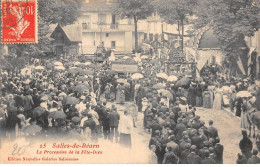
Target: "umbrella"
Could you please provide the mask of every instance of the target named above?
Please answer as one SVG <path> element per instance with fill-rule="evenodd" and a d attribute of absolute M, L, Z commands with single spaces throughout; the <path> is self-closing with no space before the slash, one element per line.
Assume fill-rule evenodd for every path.
<path fill-rule="evenodd" d="M 185 86 L 189 84 L 190 84 L 190 79 L 186 77 L 181 78 L 178 82 L 177 80 L 176 86 Z"/>
<path fill-rule="evenodd" d="M 55 66 L 54 69 L 59 70 L 65 70 L 65 67 L 63 66 Z"/>
<path fill-rule="evenodd" d="M 162 83 L 158 83 L 154 85 L 151 87 L 154 89 L 164 89 L 165 87 Z"/>
<path fill-rule="evenodd" d="M 78 79 L 80 81 L 87 81 L 89 79 L 83 76 L 79 76 Z"/>
<path fill-rule="evenodd" d="M 132 75 L 131 78 L 134 79 L 140 79 L 144 77 L 143 74 L 139 73 L 136 73 Z"/>
<path fill-rule="evenodd" d="M 74 62 L 75 67 L 76 66 L 82 64 L 79 62 Z"/>
<path fill-rule="evenodd" d="M 71 119 L 73 121 L 71 122 L 78 123 L 81 121 L 79 117 L 74 117 Z"/>
<path fill-rule="evenodd" d="M 90 89 L 90 87 L 86 85 L 78 85 L 76 86 L 75 86 L 71 89 L 78 92 L 83 92 Z"/>
<path fill-rule="evenodd" d="M 84 65 L 89 66 L 87 65 L 91 65 L 91 62 L 85 62 Z"/>
<path fill-rule="evenodd" d="M 168 79 L 168 75 L 164 73 L 159 73 L 155 75 L 159 78 Z"/>
<path fill-rule="evenodd" d="M 169 76 L 167 80 L 169 82 L 174 82 L 178 80 L 178 77 L 176 76 L 171 75 L 173 76 Z"/>
<path fill-rule="evenodd" d="M 116 82 L 121 83 L 127 83 L 127 80 L 125 79 L 120 79 L 122 78 L 116 80 L 118 81 Z"/>
<path fill-rule="evenodd" d="M 46 112 L 45 108 L 39 106 L 39 107 L 34 108 L 32 112 L 34 116 L 37 116 L 35 117 L 40 116 Z"/>
<path fill-rule="evenodd" d="M 173 96 L 171 92 L 167 90 L 162 89 L 157 91 L 160 93 L 162 93 L 163 96 L 165 96 L 171 100 L 173 100 Z"/>
<path fill-rule="evenodd" d="M 22 76 L 27 75 L 31 75 L 31 70 L 29 68 L 25 68 L 21 70 L 21 75 L 24 75 Z"/>
<path fill-rule="evenodd" d="M 139 58 L 143 59 L 148 59 L 149 57 L 144 55 Z"/>
<path fill-rule="evenodd" d="M 66 114 L 64 112 L 60 111 L 53 111 L 55 112 L 51 112 L 49 115 L 50 118 L 57 119 L 62 119 L 66 118 Z"/>
<path fill-rule="evenodd" d="M 67 94 L 63 92 L 62 92 L 57 96 L 61 97 L 59 96 L 67 96 Z"/>
<path fill-rule="evenodd" d="M 78 104 L 79 102 L 79 100 L 77 98 L 73 97 L 67 97 L 66 103 L 64 104 L 71 105 Z"/>
<path fill-rule="evenodd" d="M 54 62 L 54 65 L 57 66 L 62 66 L 64 65 L 60 62 Z"/>
<path fill-rule="evenodd" d="M 237 97 L 249 97 L 253 95 L 249 92 L 247 91 L 240 91 L 237 93 Z"/>
<path fill-rule="evenodd" d="M 43 70 L 45 68 L 42 66 L 36 66 L 35 69 L 38 70 Z"/>
<path fill-rule="evenodd" d="M 26 127 L 25 126 L 24 132 L 30 134 L 35 134 L 41 131 L 42 129 L 40 126 L 36 125 L 30 125 Z"/>

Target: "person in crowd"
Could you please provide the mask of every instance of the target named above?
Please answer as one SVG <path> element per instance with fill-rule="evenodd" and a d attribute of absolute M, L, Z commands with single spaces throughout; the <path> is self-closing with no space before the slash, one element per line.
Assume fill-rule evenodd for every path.
<path fill-rule="evenodd" d="M 150 151 L 148 155 L 148 163 L 151 164 L 157 164 L 157 157 L 155 152 L 156 150 L 156 145 L 151 145 L 150 147 Z"/>
<path fill-rule="evenodd" d="M 111 111 L 112 110 L 108 115 L 108 118 L 110 130 L 110 141 L 113 142 L 114 140 L 115 137 L 115 141 L 117 144 L 119 135 L 118 132 L 118 128 L 120 117 L 120 116 L 117 111 L 117 109 L 115 105 L 112 105 Z"/>
<path fill-rule="evenodd" d="M 83 128 L 87 128 L 86 127 L 90 128 L 91 132 L 91 141 L 94 142 L 98 142 L 98 138 L 97 127 L 96 123 L 93 119 L 93 116 L 92 115 L 88 113 L 87 115 L 88 119 L 85 121 L 84 122 Z"/>
<path fill-rule="evenodd" d="M 216 139 L 218 136 L 218 130 L 213 126 L 213 122 L 211 119 L 209 122 L 209 126 L 207 131 L 208 135 L 208 138 L 211 138 Z"/>
<path fill-rule="evenodd" d="M 247 162 L 247 164 L 260 164 L 260 159 L 258 156 L 257 158 L 258 150 L 254 149 L 252 155 L 253 153 L 252 157 L 249 158 Z"/>
<path fill-rule="evenodd" d="M 202 107 L 203 105 L 203 89 L 201 84 L 198 84 L 196 88 L 196 106 L 198 107 Z"/>
<path fill-rule="evenodd" d="M 239 153 L 238 154 L 238 159 L 236 160 L 236 164 L 247 164 L 247 160 L 245 156 Z"/>
<path fill-rule="evenodd" d="M 191 85 L 188 89 L 188 104 L 194 106 L 196 106 L 196 86 L 195 88 L 196 84 L 195 83 L 191 83 Z"/>
<path fill-rule="evenodd" d="M 220 83 L 218 86 L 217 84 L 217 87 L 215 91 L 215 98 L 213 104 L 213 109 L 217 110 L 221 110 L 222 108 L 222 91 Z"/>
<path fill-rule="evenodd" d="M 243 155 L 245 155 L 245 156 L 248 160 L 252 155 L 251 151 L 252 151 L 253 146 L 252 141 L 248 138 L 247 133 L 248 132 L 244 130 L 242 131 L 243 139 L 240 140 L 239 147 Z"/>
<path fill-rule="evenodd" d="M 120 140 L 119 142 L 121 146 L 129 148 L 131 148 L 132 145 L 131 140 L 131 133 L 133 125 L 133 122 L 131 118 L 129 117 L 128 116 L 128 112 L 126 111 L 124 111 L 124 115 L 122 116 L 121 117 L 119 123 Z"/>
<path fill-rule="evenodd" d="M 167 150 L 165 154 L 164 155 L 163 161 L 162 164 L 178 164 L 179 162 L 179 158 L 175 154 L 172 149 L 171 147 L 167 147 Z"/>

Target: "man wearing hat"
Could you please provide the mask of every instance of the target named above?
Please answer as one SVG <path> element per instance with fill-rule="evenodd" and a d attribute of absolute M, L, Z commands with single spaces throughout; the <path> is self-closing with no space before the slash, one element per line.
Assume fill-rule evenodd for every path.
<path fill-rule="evenodd" d="M 118 128 L 120 117 L 120 116 L 117 111 L 117 109 L 115 105 L 112 105 L 111 111 L 112 110 L 108 115 L 109 124 L 110 130 L 110 140 L 112 143 L 115 136 L 115 141 L 118 142 L 118 136 L 119 136 L 118 132 Z"/>
<path fill-rule="evenodd" d="M 196 150 L 197 152 L 197 147 L 194 145 L 193 144 L 190 148 L 190 152 L 191 152 L 188 156 L 187 158 L 188 162 L 188 164 L 200 164 L 201 162 L 201 158 L 198 154 L 197 156 Z"/>
<path fill-rule="evenodd" d="M 91 141 L 94 142 L 98 142 L 98 137 L 97 128 L 96 128 L 97 126 L 95 122 L 92 118 L 92 115 L 88 113 L 87 115 L 88 119 L 89 120 L 84 121 L 84 123 L 83 128 L 87 128 L 86 127 L 90 128 L 91 132 Z"/>
<path fill-rule="evenodd" d="M 196 87 L 195 89 L 196 83 L 193 83 L 193 81 L 188 89 L 188 104 L 194 106 L 196 106 Z"/>

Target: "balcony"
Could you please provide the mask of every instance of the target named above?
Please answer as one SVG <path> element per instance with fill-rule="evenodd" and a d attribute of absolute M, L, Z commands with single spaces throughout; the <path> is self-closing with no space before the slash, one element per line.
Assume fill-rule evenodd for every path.
<path fill-rule="evenodd" d="M 106 32 L 111 32 L 126 31 L 126 30 L 129 31 L 134 31 L 134 25 L 130 24 L 100 24 L 102 25 L 98 24 L 93 24 L 90 26 L 91 25 L 87 26 L 82 26 L 82 31 L 85 32 L 101 32 L 99 31 Z"/>

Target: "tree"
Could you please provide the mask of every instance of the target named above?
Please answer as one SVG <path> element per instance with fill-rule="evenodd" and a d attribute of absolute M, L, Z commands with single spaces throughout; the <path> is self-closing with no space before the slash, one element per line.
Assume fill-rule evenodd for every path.
<path fill-rule="evenodd" d="M 181 29 L 181 33 L 182 31 L 181 40 L 182 38 L 181 47 L 183 51 L 184 43 L 184 27 L 185 23 L 188 23 L 188 16 L 191 16 L 193 13 L 193 7 L 197 4 L 197 0 L 155 0 L 153 4 L 155 8 L 155 9 L 159 14 L 163 20 L 170 24 L 178 24 L 178 28 L 179 34 L 180 36 L 180 26 L 182 30 Z"/>
<path fill-rule="evenodd" d="M 119 0 L 116 7 L 115 11 L 115 14 L 119 14 L 122 18 L 128 17 L 126 18 L 133 18 L 134 22 L 135 32 L 135 51 L 137 51 L 138 47 L 138 21 L 141 20 L 145 19 L 153 13 L 153 7 L 150 2 L 152 1 L 150 0 Z"/>
<path fill-rule="evenodd" d="M 210 25 L 213 29 L 215 33 L 220 41 L 222 50 L 227 57 L 230 64 L 230 73 L 235 64 L 234 64 L 239 56 L 244 57 L 247 55 L 249 50 L 246 45 L 245 36 L 253 36 L 258 29 L 260 25 L 260 14 L 259 1 L 257 0 L 203 0 L 199 0 L 198 4 L 195 11 L 196 15 L 198 18 L 194 24 L 197 29 L 206 25 Z"/>
<path fill-rule="evenodd" d="M 38 43 L 36 44 L 22 44 L 16 45 L 12 44 L 7 46 L 14 48 L 17 52 L 17 56 L 24 55 L 39 55 L 43 54 L 44 51 L 46 51 L 50 50 L 51 38 L 47 35 L 51 33 L 50 30 L 50 25 L 53 24 L 67 25 L 72 24 L 76 21 L 80 14 L 79 10 L 83 1 L 84 0 L 38 0 Z"/>

